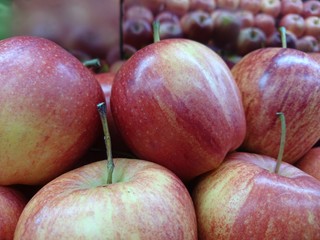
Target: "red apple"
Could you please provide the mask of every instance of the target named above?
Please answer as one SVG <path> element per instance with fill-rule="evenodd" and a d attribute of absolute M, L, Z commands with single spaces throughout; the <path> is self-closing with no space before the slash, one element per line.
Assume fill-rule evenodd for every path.
<path fill-rule="evenodd" d="M 13 239 L 14 232 L 19 218 L 21 213 L 25 206 L 27 202 L 26 198 L 18 191 L 11 187 L 4 186 L 0 186 L 0 238 L 4 240 L 9 239 L 7 240 Z"/>
<path fill-rule="evenodd" d="M 265 34 L 267 37 L 271 36 L 275 31 L 276 33 L 276 23 L 275 18 L 268 14 L 264 13 L 259 13 L 254 16 L 254 27 L 260 28 Z"/>
<path fill-rule="evenodd" d="M 169 39 L 159 41 L 144 48 L 135 53 L 121 68 L 115 78 L 112 89 L 111 98 L 111 109 L 117 127 L 127 144 L 134 154 L 140 158 L 158 163 L 170 169 L 185 181 L 189 180 L 209 170 L 219 166 L 228 152 L 234 150 L 242 143 L 245 132 L 245 122 L 242 104 L 237 86 L 229 69 L 220 56 L 204 45 L 188 39 Z"/>
<path fill-rule="evenodd" d="M 314 16 L 310 16 L 305 19 L 305 33 L 306 35 L 310 35 L 316 37 L 320 42 L 320 17 Z"/>
<path fill-rule="evenodd" d="M 232 68 L 232 72 L 235 79 L 242 94 L 242 98 L 247 120 L 247 131 L 245 140 L 241 148 L 248 151 L 276 157 L 278 153 L 278 149 L 280 132 L 280 124 L 277 120 L 276 112 L 282 112 L 285 114 L 287 121 L 287 139 L 285 147 L 284 161 L 291 163 L 295 162 L 303 156 L 316 142 L 319 138 L 320 134 L 320 107 L 320 93 L 319 95 L 320 81 L 319 75 L 320 69 L 320 65 L 306 53 L 294 49 L 286 48 L 266 48 L 257 50 L 248 54 L 244 57 Z"/>
<path fill-rule="evenodd" d="M 206 12 L 210 13 L 215 10 L 216 6 L 216 0 L 190 0 L 190 4 L 189 11 L 198 10 L 206 11 Z"/>
<path fill-rule="evenodd" d="M 159 13 L 155 16 L 155 21 L 157 21 L 160 23 L 160 27 L 162 23 L 167 22 L 179 23 L 179 17 L 175 14 L 169 11 L 163 11 Z"/>
<path fill-rule="evenodd" d="M 241 56 L 243 56 L 254 50 L 261 48 L 265 45 L 266 40 L 266 36 L 264 32 L 261 29 L 253 27 L 249 27 L 241 29 L 237 40 L 237 54 Z"/>
<path fill-rule="evenodd" d="M 115 167 L 111 184 L 107 184 L 106 180 L 108 176 L 106 160 L 92 163 L 63 174 L 46 185 L 28 202 L 20 217 L 15 233 L 14 239 L 58 239 L 116 239 L 148 239 L 197 240 L 197 229 L 195 213 L 192 200 L 185 186 L 177 176 L 163 167 L 151 162 L 135 159 L 118 159 L 114 159 Z"/>
<path fill-rule="evenodd" d="M 147 0 L 124 0 L 124 7 L 123 5 L 124 10 L 128 9 L 129 7 L 138 5 L 143 6 L 149 9 L 154 13 L 152 14 L 157 14 L 162 11 L 163 11 L 165 5 L 165 1 L 167 0 L 151 0 L 153 1 Z"/>
<path fill-rule="evenodd" d="M 301 15 L 293 13 L 288 13 L 290 14 L 287 14 L 280 19 L 279 26 L 285 27 L 287 31 L 289 31 L 296 35 L 295 36 L 299 38 L 300 37 L 304 34 L 306 26 L 304 18 Z"/>
<path fill-rule="evenodd" d="M 241 28 L 241 23 L 237 17 L 232 11 L 226 10 L 215 10 L 211 15 L 212 19 L 213 17 L 214 27 L 212 36 L 214 44 L 219 48 L 224 49 L 229 51 L 233 51 L 236 45 L 237 37 Z"/>
<path fill-rule="evenodd" d="M 320 147 L 314 147 L 309 150 L 295 165 L 297 167 L 308 174 L 320 180 Z"/>
<path fill-rule="evenodd" d="M 296 43 L 296 47 L 298 50 L 311 53 L 311 52 L 315 52 L 319 51 L 318 41 L 317 40 L 314 36 L 306 35 L 298 39 L 297 39 Z"/>
<path fill-rule="evenodd" d="M 280 0 L 261 0 L 261 12 L 268 14 L 274 17 L 274 18 L 278 17 L 281 11 L 281 4 Z"/>
<path fill-rule="evenodd" d="M 64 49 L 49 40 L 37 37 L 25 36 L 17 36 L 0 41 L 0 62 L 2 67 L 0 71 L 0 81 L 1 85 L 0 98 L 1 105 L 0 112 L 0 133 L 1 137 L 0 146 L 0 163 L 3 167 L 3 171 L 0 177 L 0 185 L 19 184 L 41 184 L 48 181 L 67 170 L 72 164 L 80 158 L 96 139 L 101 128 L 99 117 L 96 110 L 96 104 L 104 100 L 100 85 L 91 72 L 78 60 Z"/>
<path fill-rule="evenodd" d="M 124 43 L 134 47 L 134 48 L 139 49 L 151 43 L 153 34 L 152 29 L 152 25 L 147 21 L 143 19 L 128 19 L 124 21 L 123 26 L 123 39 Z"/>
<path fill-rule="evenodd" d="M 235 11 L 235 14 L 237 18 L 238 18 L 241 23 L 241 28 L 244 28 L 253 27 L 254 23 L 254 14 L 251 12 L 247 10 L 237 10 L 239 11 Z"/>
<path fill-rule="evenodd" d="M 210 14 L 202 10 L 197 10 L 193 11 L 190 11 L 183 16 L 180 21 L 181 26 L 184 36 L 188 38 L 205 44 L 209 42 L 209 41 L 212 37 L 212 34 L 214 26 L 214 22 Z"/>
<path fill-rule="evenodd" d="M 294 14 L 301 14 L 301 13 L 303 9 L 303 1 L 301 0 L 282 0 L 281 3 L 281 15 Z"/>
<path fill-rule="evenodd" d="M 215 0 L 216 2 L 216 7 L 221 9 L 230 10 L 235 10 L 239 7 L 240 1 L 241 0 Z"/>
<path fill-rule="evenodd" d="M 169 11 L 181 17 L 182 16 L 188 12 L 190 5 L 190 0 L 165 0 L 165 10 Z"/>
<path fill-rule="evenodd" d="M 277 47 L 281 48 L 283 45 L 281 35 L 279 31 L 276 31 L 268 37 L 266 41 L 266 47 Z M 296 49 L 297 38 L 294 33 L 290 32 L 291 31 L 286 31 L 285 35 L 286 37 L 286 43 L 288 48 Z"/>
<path fill-rule="evenodd" d="M 239 7 L 239 9 L 246 10 L 252 12 L 255 16 L 260 11 L 261 7 L 261 0 L 240 0 Z"/>
<path fill-rule="evenodd" d="M 147 6 L 138 5 L 134 5 L 125 10 L 124 17 L 124 19 L 140 18 L 144 19 L 151 24 L 154 20 L 154 16 L 151 10 L 146 7 Z"/>
<path fill-rule="evenodd" d="M 305 1 L 303 4 L 302 16 L 306 18 L 310 16 L 316 16 L 320 17 L 320 2 L 317 0 L 307 0 L 309 1 Z"/>
<path fill-rule="evenodd" d="M 290 164 L 282 163 L 279 173 L 274 173 L 276 162 L 274 158 L 261 155 L 241 152 L 237 152 L 229 155 L 219 168 L 215 171 L 210 172 L 201 177 L 195 184 L 192 194 L 197 216 L 199 239 L 320 239 L 320 181 L 319 181 Z"/>
<path fill-rule="evenodd" d="M 178 38 L 182 38 L 184 35 L 180 22 L 173 22 L 167 21 L 160 24 L 159 34 L 160 38 L 161 39 Z"/>

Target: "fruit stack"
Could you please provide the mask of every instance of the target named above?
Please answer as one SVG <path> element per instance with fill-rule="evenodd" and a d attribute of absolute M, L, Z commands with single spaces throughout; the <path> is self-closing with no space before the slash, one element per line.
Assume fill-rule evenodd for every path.
<path fill-rule="evenodd" d="M 147 19 L 153 28 L 152 41 L 138 46 L 127 45 L 126 50 L 136 48 L 127 59 L 123 59 L 117 67 L 103 72 L 83 62 L 61 44 L 47 38 L 27 35 L 11 36 L 0 41 L 0 239 L 28 240 L 53 239 L 157 239 L 182 240 L 215 239 L 320 239 L 320 52 L 308 52 L 281 46 L 263 46 L 243 54 L 231 69 L 219 53 L 234 50 L 234 43 L 219 41 L 216 35 L 201 35 L 203 29 L 195 27 L 196 20 L 208 21 L 199 11 L 205 11 L 210 5 L 210 24 L 218 21 L 221 16 L 226 17 L 225 26 L 229 27 L 230 19 L 245 8 L 259 6 L 254 15 L 275 13 L 275 9 L 266 11 L 279 1 L 148 1 L 128 1 L 124 5 L 124 24 L 130 25 L 136 19 Z M 289 25 L 282 25 L 287 31 L 287 36 L 281 32 L 281 42 L 286 43 L 285 38 L 294 34 Z M 287 2 L 283 0 L 275 21 L 278 25 L 286 14 L 280 12 Z M 181 26 L 180 37 L 160 38 L 176 31 Z M 185 37 L 182 22 L 189 26 L 189 37 Z M 179 24 L 162 31 L 158 28 L 167 24 Z M 59 7 L 58 0 L 50 3 L 52 8 Z M 244 24 L 245 20 L 232 22 L 233 26 Z M 319 35 L 309 31 L 307 35 L 318 39 Z M 306 1 L 301 6 L 306 6 L 316 1 Z M 245 37 L 240 27 L 237 35 Z M 161 25 L 152 24 L 157 17 Z M 275 26 L 271 36 L 278 32 Z M 226 27 L 220 32 L 227 35 Z M 16 5 L 25 1 L 15 0 Z M 113 57 L 120 53 L 115 51 Z"/>
<path fill-rule="evenodd" d="M 152 38 L 152 29 L 150 25 L 152 21 L 157 20 L 161 22 L 160 33 L 160 39 L 178 37 L 182 37 L 198 41 L 205 44 L 211 45 L 215 48 L 242 56 L 255 49 L 267 46 L 281 46 L 281 42 L 278 30 L 279 26 L 284 26 L 288 32 L 287 40 L 289 47 L 294 48 L 307 52 L 315 52 L 319 51 L 320 31 L 320 2 L 317 0 L 309 0 L 304 2 L 300 0 L 207 0 L 193 0 L 173 1 L 169 0 L 157 1 L 131 0 L 125 1 L 124 42 L 138 49 L 142 46 L 149 44 Z"/>

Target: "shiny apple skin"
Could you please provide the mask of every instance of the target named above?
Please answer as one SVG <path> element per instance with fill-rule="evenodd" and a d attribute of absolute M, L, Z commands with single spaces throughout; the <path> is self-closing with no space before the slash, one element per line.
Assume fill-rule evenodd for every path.
<path fill-rule="evenodd" d="M 279 150 L 281 130 L 280 121 L 275 113 L 283 111 L 286 121 L 286 140 L 283 160 L 290 163 L 294 163 L 306 153 L 316 142 L 319 138 L 320 134 L 320 65 L 315 62 L 308 54 L 295 49 L 273 48 L 264 48 L 250 53 L 243 58 L 232 68 L 232 72 L 242 94 L 243 103 L 246 115 L 247 127 L 247 131 L 245 140 L 241 148 L 247 151 L 268 155 L 277 158 Z"/>
<path fill-rule="evenodd" d="M 278 175 L 274 173 L 276 160 L 270 157 L 256 154 L 241 152 L 237 152 L 229 155 L 218 169 L 202 176 L 195 185 L 192 194 L 198 221 L 199 240 L 204 240 L 208 239 L 227 240 L 254 239 L 320 239 L 320 181 L 307 174 L 290 164 L 283 162 Z"/>
<path fill-rule="evenodd" d="M 168 39 L 152 44 L 137 52 L 121 67 L 115 78 L 111 95 L 111 107 L 114 119 L 120 133 L 133 153 L 140 158 L 152 161 L 165 166 L 174 172 L 185 181 L 189 180 L 207 171 L 219 166 L 228 152 L 238 148 L 243 141 L 246 127 L 242 103 L 239 90 L 228 67 L 221 57 L 205 46 L 192 40 L 182 39 Z"/>

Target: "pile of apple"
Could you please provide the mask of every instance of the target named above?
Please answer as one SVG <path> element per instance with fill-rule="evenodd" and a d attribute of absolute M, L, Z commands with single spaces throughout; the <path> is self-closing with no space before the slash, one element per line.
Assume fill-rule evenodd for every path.
<path fill-rule="evenodd" d="M 284 26 L 288 31 L 288 47 L 295 48 L 307 52 L 317 52 L 320 48 L 320 2 L 317 0 L 310 0 L 306 1 L 298 0 L 186 0 L 179 1 L 163 0 L 152 1 L 142 0 L 128 0 L 124 2 L 125 6 L 123 30 L 124 32 L 124 42 L 134 48 L 138 49 L 152 42 L 152 29 L 151 25 L 152 21 L 157 20 L 161 22 L 161 38 L 181 37 L 195 40 L 208 45 L 225 54 L 225 52 L 242 56 L 258 48 L 273 46 L 281 46 L 280 36 L 277 30 L 280 26 Z"/>
<path fill-rule="evenodd" d="M 0 178 L 0 239 L 173 239 L 320 239 L 320 153 L 318 143 L 320 136 L 320 53 L 306 53 L 296 49 L 276 47 L 261 48 L 245 55 L 231 70 L 217 53 L 204 44 L 190 39 L 178 38 L 158 40 L 138 50 L 114 72 L 95 73 L 62 47 L 48 39 L 31 36 L 14 36 L 0 41 L 0 163 L 2 167 Z"/>

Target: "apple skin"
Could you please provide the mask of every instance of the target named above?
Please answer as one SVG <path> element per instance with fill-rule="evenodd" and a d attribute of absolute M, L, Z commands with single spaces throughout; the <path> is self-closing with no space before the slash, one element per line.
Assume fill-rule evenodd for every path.
<path fill-rule="evenodd" d="M 135 159 L 114 158 L 115 167 L 112 184 L 106 184 L 107 174 L 107 161 L 100 161 L 92 163 L 63 174 L 46 185 L 30 200 L 22 213 L 16 228 L 14 239 L 58 239 L 64 239 L 68 238 L 73 239 L 162 239 L 183 240 L 188 239 L 197 240 L 197 231 L 196 218 L 192 200 L 188 190 L 178 177 L 166 168 L 151 162 Z"/>
<path fill-rule="evenodd" d="M 194 202 L 198 221 L 198 231 L 199 239 L 320 239 L 320 181 L 307 174 L 288 163 L 282 163 L 279 174 L 273 173 L 276 163 L 274 158 L 261 155 L 242 152 L 237 152 L 229 155 L 219 168 L 215 171 L 210 172 L 201 177 L 195 185 L 191 194 Z"/>
<path fill-rule="evenodd" d="M 275 31 L 276 33 L 276 24 L 275 17 L 274 19 L 271 15 L 264 13 L 259 13 L 254 16 L 254 26 L 261 29 L 265 33 L 267 37 L 271 36 Z"/>
<path fill-rule="evenodd" d="M 261 12 L 268 14 L 274 17 L 274 18 L 278 17 L 281 11 L 281 1 L 279 0 L 261 0 Z"/>
<path fill-rule="evenodd" d="M 220 56 L 204 45 L 188 39 L 168 39 L 154 43 L 138 51 L 122 65 L 115 78 L 111 94 L 111 107 L 114 120 L 119 131 L 128 146 L 134 154 L 140 158 L 158 163 L 170 169 L 184 181 L 188 181 L 196 176 L 219 166 L 228 152 L 234 150 L 242 143 L 246 128 L 242 103 L 239 90 L 228 67 Z"/>
<path fill-rule="evenodd" d="M 1 137 L 0 146 L 0 163 L 5 169 L 0 176 L 0 185 L 21 184 L 43 184 L 65 171 L 76 161 L 80 158 L 96 139 L 101 129 L 101 122 L 95 106 L 104 99 L 101 88 L 90 70 L 85 67 L 80 61 L 58 45 L 44 38 L 27 36 L 17 36 L 0 41 L 0 62 L 2 67 L 0 71 L 0 83 L 2 87 L 0 94 L 1 107 L 0 112 L 0 133 Z"/>
<path fill-rule="evenodd" d="M 307 0 L 309 1 L 305 1 L 303 4 L 302 16 L 306 18 L 310 16 L 316 16 L 320 17 L 320 2 L 317 0 Z"/>
<path fill-rule="evenodd" d="M 264 48 L 251 52 L 241 59 L 232 69 L 232 73 L 237 83 L 242 94 L 243 103 L 246 115 L 247 125 L 247 131 L 245 140 L 242 145 L 241 149 L 270 156 L 276 158 L 278 154 L 281 132 L 280 121 L 275 113 L 282 112 L 285 114 L 287 134 L 283 161 L 294 163 L 306 153 L 316 142 L 319 138 L 320 134 L 320 108 L 316 107 L 320 105 L 320 80 L 319 75 L 320 69 L 320 65 L 306 53 L 294 49 L 286 48 Z"/>
<path fill-rule="evenodd" d="M 237 54 L 241 56 L 243 56 L 249 53 L 250 52 L 263 47 L 266 41 L 266 36 L 264 32 L 260 29 L 255 27 L 249 27 L 241 29 L 239 35 L 237 39 Z"/>
<path fill-rule="evenodd" d="M 282 26 L 286 28 L 286 30 L 291 32 L 296 35 L 295 36 L 299 38 L 300 37 L 304 34 L 305 30 L 305 21 L 303 17 L 301 15 L 293 13 L 290 13 L 285 15 L 280 19 L 279 26 Z"/>
<path fill-rule="evenodd" d="M 312 147 L 295 165 L 296 167 L 309 174 L 319 180 L 320 180 L 320 147 Z"/>
<path fill-rule="evenodd" d="M 240 9 L 252 12 L 254 15 L 258 14 L 261 8 L 261 0 L 240 0 L 239 5 L 239 9 Z"/>
<path fill-rule="evenodd" d="M 298 14 L 302 13 L 303 7 L 303 1 L 301 0 L 282 0 L 281 3 L 281 15 L 285 15 L 290 13 L 293 14 Z"/>
<path fill-rule="evenodd" d="M 27 203 L 27 199 L 18 191 L 12 187 L 4 186 L 0 186 L 0 236 L 2 240 L 9 240 L 13 239 L 14 232 L 16 227 L 17 223 L 22 211 Z"/>

